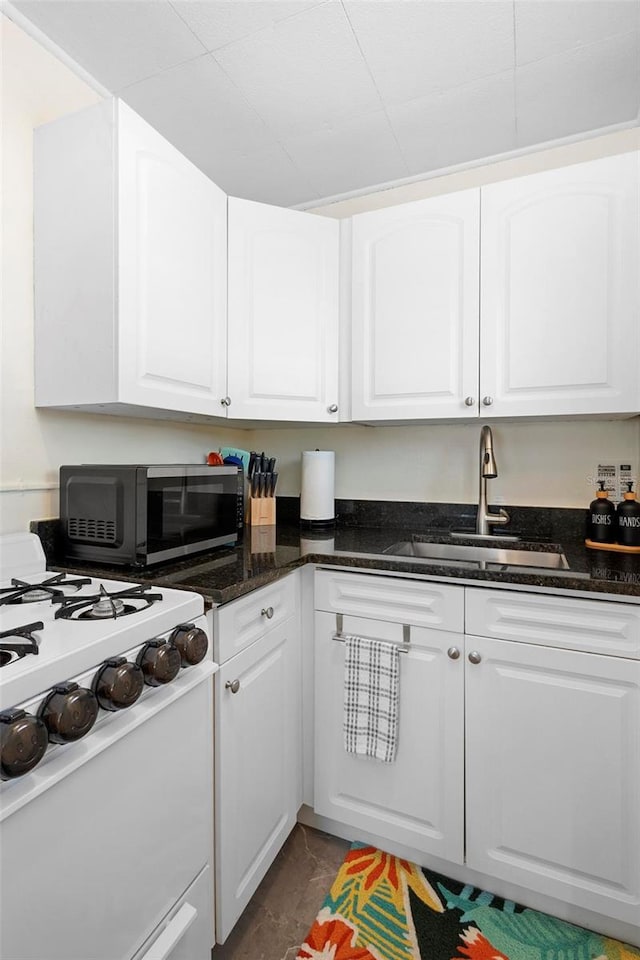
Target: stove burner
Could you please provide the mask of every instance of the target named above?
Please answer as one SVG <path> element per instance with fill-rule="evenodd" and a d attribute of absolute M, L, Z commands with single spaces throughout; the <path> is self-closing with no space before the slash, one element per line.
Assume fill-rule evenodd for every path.
<path fill-rule="evenodd" d="M 147 609 L 157 600 L 162 600 L 162 594 L 148 592 L 151 588 L 150 584 L 135 586 L 109 593 L 101 583 L 98 595 L 84 596 L 80 598 L 53 598 L 52 602 L 61 604 L 60 609 L 56 611 L 55 618 L 60 618 L 76 621 L 115 619 L 140 612 Z M 125 599 L 133 602 L 124 603 Z"/>
<path fill-rule="evenodd" d="M 28 654 L 38 655 L 39 651 L 38 640 L 33 636 L 33 632 L 45 629 L 43 622 L 38 621 L 11 629 L 0 633 L 0 668 L 18 659 L 22 659 Z"/>
<path fill-rule="evenodd" d="M 0 605 L 37 602 L 67 597 L 65 590 L 71 589 L 75 594 L 80 587 L 91 583 L 91 578 L 66 579 L 65 572 L 52 576 L 41 582 L 31 583 L 17 579 L 11 579 L 12 587 L 0 588 Z"/>
<path fill-rule="evenodd" d="M 110 597 L 102 585 L 100 591 L 101 595 L 98 601 L 94 603 L 90 610 L 81 615 L 81 618 L 95 618 L 116 617 L 121 615 L 125 610 L 125 605 L 123 601 L 117 597 Z"/>

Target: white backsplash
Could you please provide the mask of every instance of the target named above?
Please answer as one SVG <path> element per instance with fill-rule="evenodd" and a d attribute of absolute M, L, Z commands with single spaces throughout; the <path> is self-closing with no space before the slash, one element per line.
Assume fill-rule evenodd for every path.
<path fill-rule="evenodd" d="M 279 495 L 299 496 L 301 451 L 305 449 L 330 449 L 336 452 L 336 494 L 337 498 L 477 503 L 480 422 L 470 424 L 370 427 L 350 425 L 310 429 L 282 429 L 251 432 L 251 449 L 265 450 L 278 458 Z M 499 477 L 489 482 L 489 501 L 521 505 L 586 507 L 594 495 L 594 464 L 605 461 L 638 464 L 640 460 L 640 417 L 624 421 L 585 420 L 546 422 L 495 422 L 492 427 Z"/>

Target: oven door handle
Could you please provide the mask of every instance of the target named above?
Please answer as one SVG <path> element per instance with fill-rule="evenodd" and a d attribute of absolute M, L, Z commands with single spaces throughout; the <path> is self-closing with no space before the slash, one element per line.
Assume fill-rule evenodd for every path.
<path fill-rule="evenodd" d="M 175 947 L 182 938 L 197 916 L 197 910 L 190 903 L 185 902 L 149 949 L 139 960 L 168 960 Z"/>

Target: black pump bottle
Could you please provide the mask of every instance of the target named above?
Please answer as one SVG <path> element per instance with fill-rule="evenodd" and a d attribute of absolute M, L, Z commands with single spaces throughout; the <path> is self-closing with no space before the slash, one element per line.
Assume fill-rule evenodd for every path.
<path fill-rule="evenodd" d="M 616 511 L 614 506 L 608 499 L 608 492 L 604 489 L 605 483 L 602 479 L 599 483 L 600 487 L 596 494 L 596 498 L 591 503 L 589 509 L 588 534 L 590 541 L 597 543 L 614 543 L 616 538 Z"/>
<path fill-rule="evenodd" d="M 618 541 L 621 545 L 635 547 L 640 547 L 640 505 L 636 498 L 636 494 L 633 490 L 633 481 L 627 483 L 628 489 L 624 496 L 623 502 L 618 505 L 617 512 Z"/>

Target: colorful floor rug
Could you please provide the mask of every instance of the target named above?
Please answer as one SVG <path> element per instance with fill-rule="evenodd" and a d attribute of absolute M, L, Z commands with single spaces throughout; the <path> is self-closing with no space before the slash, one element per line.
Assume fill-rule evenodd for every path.
<path fill-rule="evenodd" d="M 369 846 L 354 844 L 346 857 L 313 926 L 298 953 L 297 960 L 640 960 L 640 950 L 447 878 Z"/>

